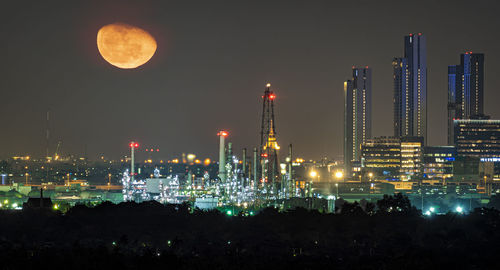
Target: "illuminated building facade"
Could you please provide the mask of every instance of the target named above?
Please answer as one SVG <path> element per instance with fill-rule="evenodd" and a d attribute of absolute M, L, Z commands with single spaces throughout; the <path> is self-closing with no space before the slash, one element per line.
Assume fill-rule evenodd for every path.
<path fill-rule="evenodd" d="M 345 173 L 347 177 L 351 176 L 353 163 L 361 161 L 361 145 L 366 142 L 367 139 L 371 137 L 371 95 L 372 91 L 371 82 L 371 69 L 367 67 L 363 68 L 357 68 L 353 67 L 352 72 L 352 79 L 344 82 L 344 155 Z"/>
<path fill-rule="evenodd" d="M 400 171 L 401 175 L 400 180 L 407 181 L 411 180 L 420 179 L 423 171 L 423 137 L 401 137 L 401 166 Z"/>
<path fill-rule="evenodd" d="M 484 54 L 468 52 L 461 54 L 461 65 L 452 65 L 448 67 L 448 144 L 452 146 L 454 138 L 454 119 L 470 119 L 476 116 L 480 116 L 484 114 L 484 90 Z"/>
<path fill-rule="evenodd" d="M 428 146 L 424 147 L 423 160 L 423 178 L 429 180 L 447 180 L 453 178 L 453 163 L 456 157 L 456 150 L 454 146 Z"/>
<path fill-rule="evenodd" d="M 482 162 L 492 162 L 495 168 L 494 173 L 496 178 L 498 178 L 500 173 L 500 120 L 491 120 L 486 117 L 473 117 L 479 119 L 466 119 L 454 120 L 454 143 L 457 149 L 457 155 L 461 157 L 478 158 Z"/>
<path fill-rule="evenodd" d="M 496 162 L 500 161 L 500 120 L 480 119 L 463 119 L 459 120 L 454 120 L 454 131 L 455 129 L 454 143 L 457 149 L 458 156 L 475 157 L 479 158 L 485 161 L 489 161 Z"/>
<path fill-rule="evenodd" d="M 399 176 L 401 161 L 401 139 L 394 137 L 375 137 L 377 138 L 367 139 L 366 141 L 362 146 L 362 168 L 368 173 L 373 173 L 375 178 L 384 178 L 390 180 L 396 180 Z"/>
<path fill-rule="evenodd" d="M 424 137 L 424 144 L 427 140 L 427 111 L 426 107 L 427 93 L 427 82 L 426 41 L 425 36 L 420 33 L 415 35 L 411 34 L 405 37 L 404 58 L 393 58 L 394 100 L 394 137 L 401 137 L 409 136 L 413 137 Z"/>

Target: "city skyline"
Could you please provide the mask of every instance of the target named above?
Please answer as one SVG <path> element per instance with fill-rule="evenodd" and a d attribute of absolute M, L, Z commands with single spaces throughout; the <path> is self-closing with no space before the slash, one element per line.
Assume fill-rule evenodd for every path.
<path fill-rule="evenodd" d="M 308 159 L 317 159 L 325 156 L 340 158 L 342 151 L 342 84 L 345 79 L 345 70 L 352 66 L 370 66 L 373 71 L 373 136 L 391 135 L 392 120 L 392 77 L 391 58 L 402 54 L 401 41 L 409 33 L 422 32 L 427 36 L 428 62 L 428 83 L 429 145 L 445 145 L 447 114 L 447 65 L 456 62 L 456 56 L 467 51 L 483 53 L 488 59 L 485 65 L 485 111 L 495 119 L 500 118 L 500 110 L 494 104 L 498 94 L 495 90 L 500 82 L 494 75 L 499 54 L 495 51 L 496 37 L 492 34 L 497 17 L 493 16 L 494 4 L 483 2 L 481 12 L 455 6 L 448 7 L 445 16 L 440 10 L 430 11 L 430 4 L 404 6 L 394 2 L 383 5 L 364 4 L 358 13 L 372 22 L 363 37 L 348 32 L 360 26 L 356 21 L 345 27 L 343 22 L 360 3 L 344 3 L 340 5 L 322 2 L 303 8 L 299 2 L 291 2 L 284 12 L 279 4 L 245 4 L 242 12 L 237 5 L 226 2 L 212 3 L 208 13 L 203 6 L 192 8 L 182 4 L 147 4 L 128 2 L 115 6 L 113 1 L 100 3 L 91 1 L 70 7 L 56 3 L 36 4 L 27 9 L 17 3 L 3 10 L 1 35 L 12 37 L 13 41 L 0 45 L 4 61 L 1 71 L 3 78 L 0 83 L 4 99 L 9 101 L 0 110 L 5 130 L 1 133 L 0 156 L 4 158 L 17 154 L 43 155 L 45 151 L 45 115 L 48 108 L 51 112 L 51 152 L 61 139 L 64 153 L 83 154 L 86 145 L 88 156 L 94 156 L 103 153 L 114 158 L 127 154 L 129 140 L 137 140 L 143 145 L 156 145 L 167 157 L 192 152 L 215 159 L 217 155 L 217 132 L 222 129 L 228 130 L 236 152 L 258 146 L 260 97 L 262 87 L 269 82 L 275 87 L 277 137 L 280 145 L 293 144 L 297 154 Z M 158 38 L 158 52 L 151 62 L 134 71 L 117 70 L 100 59 L 95 43 L 95 36 L 100 26 L 117 21 L 140 25 Z M 455 21 L 453 30 L 445 24 L 461 14 L 469 14 L 475 23 Z M 428 9 L 428 21 L 418 21 L 422 9 Z M 402 27 L 392 22 L 406 17 L 409 23 Z M 108 13 L 111 6 L 116 10 L 110 18 Z M 231 26 L 224 22 L 240 18 Z M 373 7 L 382 14 L 375 16 L 372 12 Z M 409 11 L 401 15 L 395 12 L 401 9 Z M 20 20 L 19 14 L 26 14 L 26 19 Z M 39 46 L 30 46 L 34 40 Z M 437 28 L 435 22 L 443 22 Z M 391 20 L 383 19 L 386 14 Z"/>
<path fill-rule="evenodd" d="M 442 268 L 488 269 L 499 263 L 496 256 L 500 239 L 500 139 L 500 84 L 499 45 L 500 1 L 483 0 L 402 1 L 398 0 L 276 0 L 268 1 L 200 0 L 184 1 L 138 0 L 5 1 L 0 10 L 0 201 L 0 259 L 3 269 L 201 269 L 318 269 L 323 268 L 358 269 Z"/>

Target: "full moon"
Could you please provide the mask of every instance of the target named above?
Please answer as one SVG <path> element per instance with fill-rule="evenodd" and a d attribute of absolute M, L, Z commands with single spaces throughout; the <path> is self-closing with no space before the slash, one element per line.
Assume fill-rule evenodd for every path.
<path fill-rule="evenodd" d="M 155 39 L 146 31 L 140 28 L 122 23 L 115 23 L 113 24 L 105 25 L 97 32 L 97 46 L 100 53 L 103 58 L 112 65 L 124 69 L 131 69 L 139 67 L 149 61 L 155 53 L 157 46 Z"/>

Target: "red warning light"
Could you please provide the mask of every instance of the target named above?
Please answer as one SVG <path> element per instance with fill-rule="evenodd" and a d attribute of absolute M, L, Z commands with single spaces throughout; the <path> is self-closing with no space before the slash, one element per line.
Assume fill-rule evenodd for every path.
<path fill-rule="evenodd" d="M 217 135 L 219 136 L 223 136 L 224 137 L 228 136 L 228 132 L 224 131 L 220 131 Z"/>
<path fill-rule="evenodd" d="M 134 146 L 136 148 L 138 148 L 139 144 L 138 146 L 138 143 L 135 143 Z"/>
<path fill-rule="evenodd" d="M 159 149 L 156 149 L 157 152 L 159 152 Z"/>
<path fill-rule="evenodd" d="M 146 151 L 149 151 L 147 148 Z"/>
<path fill-rule="evenodd" d="M 264 157 L 268 157 L 268 154 L 266 153 L 264 153 L 260 156 Z"/>
<path fill-rule="evenodd" d="M 423 33 L 418 33 L 419 36 L 423 35 L 421 34 Z"/>
<path fill-rule="evenodd" d="M 276 97 L 276 95 L 272 94 L 270 94 L 269 97 L 270 100 L 274 100 Z"/>

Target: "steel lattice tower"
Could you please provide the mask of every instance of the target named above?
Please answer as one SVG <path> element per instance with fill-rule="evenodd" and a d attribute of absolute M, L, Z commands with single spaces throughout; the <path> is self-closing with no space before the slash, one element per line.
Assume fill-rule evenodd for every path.
<path fill-rule="evenodd" d="M 274 113 L 274 100 L 276 96 L 270 89 L 271 85 L 267 83 L 263 97 L 263 102 L 261 128 L 260 155 L 260 181 L 260 185 L 269 197 L 276 195 L 278 189 L 279 175 L 280 170 L 279 169 L 278 154 L 277 152 L 280 148 L 276 140 L 276 135 Z"/>

